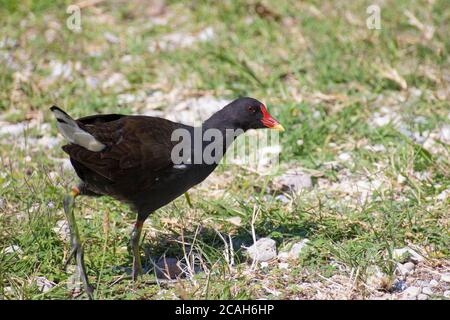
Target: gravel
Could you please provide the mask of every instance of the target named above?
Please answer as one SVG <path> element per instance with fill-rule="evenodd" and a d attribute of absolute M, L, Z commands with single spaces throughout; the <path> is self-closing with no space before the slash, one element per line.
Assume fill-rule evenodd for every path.
<path fill-rule="evenodd" d="M 312 189 L 312 180 L 311 175 L 301 171 L 295 170 L 291 170 L 276 178 L 275 179 L 275 183 L 279 184 L 283 191 L 288 191 L 296 193 L 302 190 L 307 189 Z"/>
<path fill-rule="evenodd" d="M 411 286 L 412 287 L 408 287 L 402 294 L 402 298 L 407 299 L 415 299 L 420 294 L 421 290 L 419 287 Z"/>
<path fill-rule="evenodd" d="M 446 273 L 441 275 L 441 279 L 440 280 L 444 282 L 450 283 L 450 273 Z"/>
<path fill-rule="evenodd" d="M 403 292 L 407 287 L 406 282 L 402 280 L 396 280 L 393 284 L 391 290 L 394 292 Z"/>
<path fill-rule="evenodd" d="M 257 241 L 251 246 L 247 248 L 247 252 L 251 260 L 258 262 L 266 262 L 271 260 L 277 257 L 276 243 L 273 239 L 267 238 L 262 238 Z"/>
<path fill-rule="evenodd" d="M 309 241 L 309 239 L 304 239 L 300 241 L 293 244 L 289 250 L 280 250 L 279 254 L 278 255 L 278 259 L 282 261 L 292 259 L 294 260 L 298 258 L 300 254 L 306 246 Z"/>
<path fill-rule="evenodd" d="M 38 287 L 39 291 L 44 293 L 47 292 L 56 285 L 55 283 L 51 281 L 44 277 L 40 276 L 32 279 L 32 280 L 36 285 Z"/>
<path fill-rule="evenodd" d="M 429 282 L 429 285 L 431 288 L 436 287 L 439 285 L 438 281 L 437 281 L 433 279 Z"/>
<path fill-rule="evenodd" d="M 406 263 L 404 262 L 410 261 L 416 263 L 420 262 L 424 260 L 424 257 L 423 257 L 415 251 L 408 247 L 403 247 L 405 248 L 394 249 L 393 252 L 393 258 L 401 263 Z"/>
<path fill-rule="evenodd" d="M 24 131 L 28 128 L 28 122 L 21 122 L 14 124 L 0 123 L 0 136 L 4 135 L 17 136 L 22 135 Z"/>
<path fill-rule="evenodd" d="M 425 287 L 422 289 L 422 293 L 428 295 L 433 295 L 433 290 L 429 287 Z"/>
<path fill-rule="evenodd" d="M 12 245 L 3 249 L 2 253 L 5 254 L 16 254 L 20 255 L 23 254 L 23 250 L 18 246 L 16 245 Z"/>
<path fill-rule="evenodd" d="M 413 272 L 415 268 L 415 264 L 411 262 L 408 262 L 404 264 L 398 264 L 397 269 L 398 267 L 399 272 L 403 275 L 407 275 L 412 273 Z"/>
<path fill-rule="evenodd" d="M 417 300 L 427 300 L 428 298 L 429 297 L 425 294 L 420 294 L 417 296 Z"/>
<path fill-rule="evenodd" d="M 66 220 L 60 220 L 56 222 L 56 226 L 52 229 L 58 236 L 61 240 L 65 242 L 69 241 L 70 237 L 70 229 L 68 224 Z"/>
<path fill-rule="evenodd" d="M 206 42 L 211 40 L 215 37 L 214 31 L 212 27 L 207 27 L 196 34 L 192 34 L 181 32 L 176 32 L 164 35 L 159 39 L 150 43 L 148 47 L 148 51 L 152 53 L 158 50 L 165 51 L 170 51 L 174 50 L 178 48 L 185 48 L 190 47 L 197 42 Z"/>

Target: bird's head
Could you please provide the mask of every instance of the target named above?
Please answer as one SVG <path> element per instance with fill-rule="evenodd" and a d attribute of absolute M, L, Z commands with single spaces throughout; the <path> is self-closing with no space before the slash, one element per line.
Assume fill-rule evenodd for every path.
<path fill-rule="evenodd" d="M 232 118 L 235 126 L 244 130 L 253 129 L 269 128 L 280 131 L 284 131 L 283 126 L 269 114 L 265 105 L 261 102 L 255 99 L 247 97 L 243 97 L 235 100 L 226 106 L 225 109 L 228 117 Z"/>

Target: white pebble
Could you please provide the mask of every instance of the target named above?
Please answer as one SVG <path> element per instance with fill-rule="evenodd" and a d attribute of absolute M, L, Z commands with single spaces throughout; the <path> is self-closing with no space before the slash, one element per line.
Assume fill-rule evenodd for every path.
<path fill-rule="evenodd" d="M 341 153 L 340 155 L 339 153 L 338 159 L 342 161 L 348 161 L 352 159 L 352 157 L 350 153 Z"/>
<path fill-rule="evenodd" d="M 286 269 L 284 270 L 288 269 L 289 265 L 288 263 L 279 263 L 279 265 L 278 265 L 280 269 Z"/>
<path fill-rule="evenodd" d="M 2 252 L 4 254 L 11 254 L 16 253 L 20 255 L 24 253 L 23 252 L 22 250 L 19 246 L 15 245 L 11 245 L 13 246 L 6 247 Z"/>
<path fill-rule="evenodd" d="M 431 287 L 435 287 L 439 285 L 438 281 L 437 281 L 433 279 L 429 282 L 429 286 Z"/>
<path fill-rule="evenodd" d="M 444 273 L 446 274 L 442 274 L 441 277 L 441 281 L 445 282 L 450 283 L 450 273 Z"/>
<path fill-rule="evenodd" d="M 247 247 L 247 252 L 252 260 L 260 262 L 264 262 L 269 261 L 273 259 L 277 256 L 276 247 L 276 243 L 273 239 L 267 238 L 261 238 L 248 248 Z"/>
<path fill-rule="evenodd" d="M 407 299 L 411 299 L 415 298 L 419 295 L 421 291 L 420 288 L 414 286 L 410 286 L 412 287 L 408 287 L 402 294 L 402 297 Z"/>
<path fill-rule="evenodd" d="M 427 295 L 431 295 L 433 294 L 433 290 L 429 287 L 425 287 L 422 289 L 422 293 Z"/>

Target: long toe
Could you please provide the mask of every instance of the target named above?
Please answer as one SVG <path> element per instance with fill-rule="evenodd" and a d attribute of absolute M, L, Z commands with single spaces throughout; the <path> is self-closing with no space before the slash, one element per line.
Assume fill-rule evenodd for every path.
<path fill-rule="evenodd" d="M 76 247 L 75 245 L 76 254 L 75 252 L 77 265 L 79 272 L 83 285 L 85 291 L 88 296 L 88 298 L 92 300 L 93 298 L 93 294 L 94 290 L 92 286 L 90 284 L 87 276 L 86 269 L 84 262 L 84 251 L 82 246 L 81 245 L 77 245 Z"/>

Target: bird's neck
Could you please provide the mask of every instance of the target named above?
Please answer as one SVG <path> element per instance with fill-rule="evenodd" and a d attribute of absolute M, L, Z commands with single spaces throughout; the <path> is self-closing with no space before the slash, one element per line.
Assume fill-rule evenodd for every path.
<path fill-rule="evenodd" d="M 214 114 L 202 124 L 202 129 L 204 137 L 208 138 L 208 136 L 214 136 L 220 132 L 222 138 L 223 144 L 225 151 L 229 146 L 237 137 L 245 132 L 245 130 L 240 128 L 236 120 L 230 117 L 227 117 L 227 109 L 222 109 Z M 205 145 L 208 145 L 209 139 Z"/>
<path fill-rule="evenodd" d="M 201 151 L 203 156 L 207 156 L 211 150 L 215 150 L 214 155 L 217 164 L 225 154 L 228 148 L 238 136 L 244 133 L 244 130 L 237 127 L 235 122 L 224 114 L 222 114 L 222 110 L 210 116 L 210 118 L 203 122 L 202 126 L 194 129 L 194 131 L 201 132 Z M 194 153 L 198 153 L 200 150 L 194 151 Z M 198 140 L 198 136 L 194 140 Z"/>
<path fill-rule="evenodd" d="M 209 129 L 217 129 L 224 133 L 225 133 L 226 130 L 236 130 L 238 126 L 237 127 L 236 121 L 232 118 L 228 116 L 226 108 L 221 110 L 213 114 L 210 118 L 203 122 L 202 127 L 204 131 L 205 131 Z"/>

